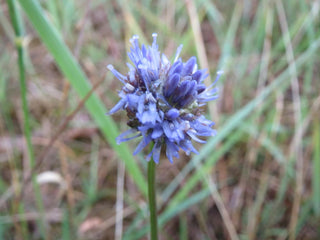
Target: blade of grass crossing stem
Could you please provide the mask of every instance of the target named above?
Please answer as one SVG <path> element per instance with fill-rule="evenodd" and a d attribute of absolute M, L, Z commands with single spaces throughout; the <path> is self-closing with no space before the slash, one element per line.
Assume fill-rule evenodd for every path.
<path fill-rule="evenodd" d="M 320 128 L 319 119 L 314 120 L 313 137 L 313 149 L 314 153 L 313 164 L 313 174 L 312 178 L 313 194 L 313 208 L 316 216 L 320 216 Z"/>
<path fill-rule="evenodd" d="M 17 11 L 15 0 L 8 0 L 9 13 L 12 23 L 16 37 L 15 42 L 18 54 L 18 60 L 20 88 L 24 122 L 23 123 L 23 130 L 26 142 L 27 148 L 28 157 L 30 169 L 31 169 L 35 166 L 35 162 L 34 151 L 31 139 L 31 135 L 30 120 L 28 104 L 27 97 L 27 88 L 25 75 L 24 54 L 23 43 L 23 39 L 21 27 L 21 20 Z M 42 237 L 45 238 L 47 237 L 46 230 L 44 223 L 44 214 L 42 198 L 40 191 L 39 186 L 36 181 L 36 176 L 32 173 L 32 181 L 36 205 L 40 214 L 40 218 L 38 220 L 38 224 Z"/>
<path fill-rule="evenodd" d="M 241 122 L 253 112 L 258 105 L 261 106 L 265 104 L 264 100 L 275 90 L 280 91 L 289 85 L 290 75 L 289 66 L 268 86 L 255 98 L 245 106 L 241 109 L 232 117 L 228 120 L 215 137 L 211 138 L 204 147 L 203 147 L 198 155 L 194 156 L 192 160 L 184 167 L 180 173 L 169 185 L 163 192 L 168 196 L 172 194 L 174 190 L 178 187 L 183 179 L 185 179 L 186 175 L 193 170 L 195 166 L 206 158 L 206 156 L 210 156 L 217 145 L 220 142 L 226 137 L 237 127 L 241 126 Z M 313 56 L 320 46 L 320 38 L 318 38 L 304 53 L 299 56 L 295 63 L 298 70 L 304 64 L 308 62 L 309 58 Z M 187 181 L 184 185 L 187 185 Z"/>
<path fill-rule="evenodd" d="M 48 20 L 44 14 L 37 0 L 32 0 L 27 1 L 23 0 L 19 0 L 20 5 L 21 5 L 35 29 L 38 33 L 41 39 L 51 53 L 60 69 L 64 75 L 69 81 L 80 97 L 84 97 L 91 89 L 91 85 L 70 51 L 65 44 L 57 31 L 54 27 Z M 147 197 L 147 187 L 146 182 L 137 164 L 133 159 L 132 154 L 126 144 L 117 145 L 115 138 L 119 135 L 115 122 L 110 117 L 105 115 L 107 111 L 105 107 L 95 93 L 87 100 L 85 105 L 94 120 L 101 130 L 109 144 L 111 145 L 118 155 L 125 163 L 129 174 L 143 195 Z"/>

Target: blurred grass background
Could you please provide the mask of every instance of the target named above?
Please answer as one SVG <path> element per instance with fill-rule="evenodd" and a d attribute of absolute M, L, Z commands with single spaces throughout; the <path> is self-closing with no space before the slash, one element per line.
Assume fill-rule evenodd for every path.
<path fill-rule="evenodd" d="M 146 194 L 146 164 L 142 154 L 132 158 L 132 151 L 137 142 L 117 145 L 114 138 L 121 132 L 127 129 L 125 112 L 111 117 L 104 115 L 118 100 L 117 91 L 122 86 L 105 67 L 111 63 L 123 74 L 127 71 L 126 63 L 130 37 L 137 33 L 143 43 L 151 43 L 151 33 L 158 32 L 159 47 L 169 56 L 173 56 L 178 45 L 183 44 L 182 59 L 187 60 L 190 56 L 197 55 L 200 67 L 209 69 L 213 80 L 218 69 L 225 72 L 219 83 L 220 98 L 208 107 L 208 116 L 216 122 L 217 136 L 209 139 L 206 145 L 198 146 L 201 154 L 189 157 L 184 155 L 171 166 L 164 154 L 157 170 L 158 204 L 162 239 L 320 239 L 320 103 L 319 58 L 320 38 L 319 1 L 273 0 L 212 1 L 206 0 L 166 1 L 56 0 L 39 1 L 35 0 L 0 0 L 0 7 L 0 183 L 0 239 L 147 239 L 148 225 Z"/>

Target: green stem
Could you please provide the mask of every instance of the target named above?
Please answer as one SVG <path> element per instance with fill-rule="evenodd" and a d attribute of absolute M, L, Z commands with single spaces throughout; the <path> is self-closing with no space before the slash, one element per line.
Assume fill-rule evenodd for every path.
<path fill-rule="evenodd" d="M 17 49 L 18 57 L 18 63 L 20 78 L 19 76 L 21 97 L 23 112 L 24 121 L 23 124 L 23 129 L 26 141 L 27 147 L 28 158 L 31 172 L 35 165 L 35 161 L 34 150 L 32 145 L 30 127 L 30 120 L 28 104 L 27 99 L 27 90 L 25 72 L 24 54 L 23 41 L 23 36 L 21 23 L 15 2 L 15 0 L 7 0 L 8 7 L 11 20 L 12 24 L 15 34 L 15 44 Z M 45 237 L 46 235 L 44 223 L 44 212 L 43 207 L 42 198 L 38 184 L 37 184 L 35 175 L 32 172 L 32 181 L 35 194 L 36 204 L 39 210 L 40 214 L 39 225 L 42 236 Z"/>
<path fill-rule="evenodd" d="M 157 209 L 156 200 L 155 181 L 155 175 L 156 165 L 152 158 L 148 164 L 148 194 L 149 202 L 150 218 L 151 234 L 150 232 L 151 240 L 156 240 L 158 239 L 157 228 L 158 228 L 157 221 Z"/>

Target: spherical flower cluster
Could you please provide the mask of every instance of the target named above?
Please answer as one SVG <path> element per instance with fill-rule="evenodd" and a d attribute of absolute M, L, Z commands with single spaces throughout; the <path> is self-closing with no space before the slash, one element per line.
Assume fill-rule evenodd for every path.
<path fill-rule="evenodd" d="M 132 46 L 128 55 L 133 65 L 128 63 L 129 71 L 125 76 L 118 72 L 112 65 L 108 65 L 109 69 L 124 85 L 119 93 L 120 101 L 110 110 L 109 114 L 112 114 L 121 109 L 126 110 L 128 118 L 128 125 L 132 128 L 117 137 L 117 144 L 142 136 L 141 140 L 134 152 L 135 155 L 148 145 L 153 142 L 153 147 L 146 159 L 149 161 L 152 155 L 154 161 L 158 164 L 162 147 L 166 147 L 166 155 L 170 162 L 173 163 L 173 157 L 178 158 L 180 148 L 188 154 L 191 152 L 198 153 L 192 144 L 192 139 L 201 143 L 206 142 L 198 137 L 215 135 L 215 131 L 211 127 L 215 124 L 203 116 L 200 107 L 204 106 L 207 102 L 217 98 L 217 88 L 214 87 L 214 83 L 207 88 L 203 83 L 204 80 L 208 75 L 205 70 L 197 70 L 196 57 L 191 57 L 187 62 L 183 62 L 179 56 L 182 48 L 182 44 L 178 48 L 172 64 L 165 55 L 160 53 L 156 42 L 157 34 L 153 33 L 153 42 L 151 46 L 139 46 L 138 36 L 133 36 L 131 40 Z M 221 75 L 219 72 L 217 78 Z"/>

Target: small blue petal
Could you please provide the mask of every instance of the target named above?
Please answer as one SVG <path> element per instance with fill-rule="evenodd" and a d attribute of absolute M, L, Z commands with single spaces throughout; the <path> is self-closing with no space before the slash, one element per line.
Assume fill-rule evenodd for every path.
<path fill-rule="evenodd" d="M 128 106 L 132 109 L 137 109 L 139 101 L 139 96 L 138 96 L 134 94 L 128 94 L 127 97 Z"/>
<path fill-rule="evenodd" d="M 189 81 L 188 88 L 185 94 L 186 97 L 193 96 L 193 94 L 196 90 L 196 86 L 197 84 L 195 80 L 191 80 L 193 81 Z"/>
<path fill-rule="evenodd" d="M 178 92 L 178 94 L 183 96 L 184 95 L 186 94 L 189 89 L 189 83 L 191 82 L 187 81 L 183 81 L 180 85 Z"/>
<path fill-rule="evenodd" d="M 199 70 L 193 73 L 192 75 L 192 79 L 197 81 L 197 83 L 199 83 L 203 82 L 204 79 L 208 77 L 208 74 L 206 72 L 208 71 L 205 69 L 201 69 L 203 70 Z"/>
<path fill-rule="evenodd" d="M 119 144 L 123 142 L 128 141 L 141 136 L 141 133 L 139 133 L 131 137 L 127 137 L 127 138 L 124 137 L 130 134 L 135 133 L 138 131 L 135 129 L 131 129 L 127 131 L 126 131 L 119 135 L 116 139 L 117 144 Z"/>
<path fill-rule="evenodd" d="M 207 142 L 203 140 L 198 138 L 193 131 L 187 131 L 187 134 L 194 140 L 200 143 L 205 143 Z"/>
<path fill-rule="evenodd" d="M 176 73 L 174 74 L 169 76 L 165 84 L 164 90 L 164 94 L 166 98 L 170 98 L 170 97 L 177 87 L 179 83 L 180 79 L 180 75 Z"/>
<path fill-rule="evenodd" d="M 166 155 L 171 163 L 173 163 L 173 157 L 179 158 L 179 148 L 178 146 L 167 139 L 165 142 L 166 144 Z"/>
<path fill-rule="evenodd" d="M 186 141 L 182 141 L 180 145 L 180 146 L 186 153 L 187 155 L 191 154 L 189 153 L 192 152 L 196 154 L 198 154 L 198 152 L 193 146 L 190 140 L 184 140 Z"/>
<path fill-rule="evenodd" d="M 118 111 L 122 108 L 123 108 L 126 103 L 126 99 L 121 99 L 109 112 L 108 114 L 113 114 Z"/>
<path fill-rule="evenodd" d="M 160 163 L 159 162 L 161 150 L 161 142 L 159 141 L 155 143 L 152 151 L 153 153 L 153 159 L 156 164 Z"/>
<path fill-rule="evenodd" d="M 156 127 L 158 128 L 154 128 L 152 134 L 151 135 L 152 139 L 156 139 L 161 137 L 163 135 L 163 131 L 161 127 Z"/>
<path fill-rule="evenodd" d="M 168 121 L 164 121 L 162 125 L 163 129 L 164 132 L 168 139 L 172 139 L 173 137 L 173 127 L 172 123 L 170 127 L 170 123 Z"/>
<path fill-rule="evenodd" d="M 133 155 L 136 155 L 137 154 L 150 143 L 151 139 L 152 140 L 150 135 L 144 137 L 143 138 L 140 143 L 139 143 L 137 147 L 133 153 Z"/>
<path fill-rule="evenodd" d="M 143 95 L 139 96 L 139 98 L 137 112 L 140 114 L 142 114 L 144 110 L 145 106 L 144 101 L 145 103 L 145 95 Z"/>
<path fill-rule="evenodd" d="M 194 57 L 192 57 L 184 64 L 183 69 L 181 75 L 182 73 L 182 76 L 190 75 L 192 73 L 197 61 L 196 58 L 197 57 L 192 56 Z"/>
<path fill-rule="evenodd" d="M 183 68 L 183 63 L 180 61 L 176 61 L 171 67 L 168 74 L 169 76 L 175 74 L 180 74 L 182 72 Z"/>
<path fill-rule="evenodd" d="M 192 79 L 196 80 L 197 82 L 198 83 L 199 83 L 202 75 L 202 71 L 200 70 L 196 71 L 196 72 L 192 74 Z"/>
<path fill-rule="evenodd" d="M 199 94 L 206 90 L 206 86 L 203 84 L 198 84 L 197 87 L 197 93 Z"/>
<path fill-rule="evenodd" d="M 173 120 L 177 118 L 178 116 L 179 118 L 179 110 L 175 109 L 177 108 L 173 108 L 171 109 L 166 113 L 166 117 L 171 120 Z"/>

